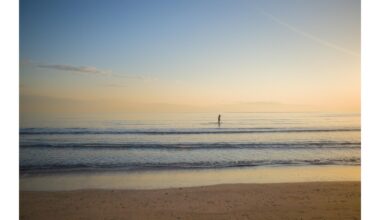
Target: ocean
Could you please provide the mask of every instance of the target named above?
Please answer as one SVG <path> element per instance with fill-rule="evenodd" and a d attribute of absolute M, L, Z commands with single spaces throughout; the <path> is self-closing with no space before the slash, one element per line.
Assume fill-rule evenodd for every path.
<path fill-rule="evenodd" d="M 79 114 L 63 116 L 48 116 L 22 118 L 20 125 L 20 174 L 72 172 L 113 171 L 160 170 L 205 169 L 219 169 L 245 167 L 321 166 L 325 165 L 344 166 L 359 166 L 361 162 L 361 136 L 360 113 L 221 113 L 221 125 L 217 123 L 218 113 L 172 113 L 150 114 L 146 113 L 136 114 Z"/>

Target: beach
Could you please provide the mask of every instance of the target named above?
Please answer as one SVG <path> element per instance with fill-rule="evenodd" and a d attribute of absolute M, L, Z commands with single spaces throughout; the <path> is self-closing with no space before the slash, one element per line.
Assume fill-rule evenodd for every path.
<path fill-rule="evenodd" d="M 208 186 L 146 190 L 84 190 L 62 191 L 20 191 L 20 219 L 148 219 L 360 219 L 360 181 L 346 181 L 344 182 L 315 182 L 291 183 L 243 184 L 228 184 Z"/>
<path fill-rule="evenodd" d="M 360 114 L 338 113 L 224 113 L 221 125 L 216 124 L 214 114 L 203 113 L 153 115 L 143 114 L 106 117 L 83 115 L 26 123 L 20 127 L 20 219 L 214 219 L 360 219 L 361 141 Z"/>
<path fill-rule="evenodd" d="M 12 185 L 18 188 L 18 219 L 59 220 L 114 220 L 123 219 L 152 220 L 207 219 L 302 220 L 361 219 L 361 207 L 362 128 L 361 81 L 361 1 L 299 1 L 295 0 L 181 1 L 131 1 L 19 0 L 17 10 L 19 32 L 17 73 L 19 77 L 15 112 L 17 116 L 13 126 L 3 125 L 4 130 L 18 131 L 18 140 L 12 145 L 4 143 L 4 168 L 18 178 L 18 183 Z M 5 211 L 10 210 L 8 206 L 13 201 L 6 199 Z M 16 150 L 17 156 L 8 155 L 9 149 Z M 16 172 L 10 169 L 11 164 L 18 165 Z M 7 163 L 10 158 L 19 160 L 15 163 Z M 363 161 L 367 162 L 367 157 L 363 153 Z M 3 187 L 8 192 L 10 187 Z"/>

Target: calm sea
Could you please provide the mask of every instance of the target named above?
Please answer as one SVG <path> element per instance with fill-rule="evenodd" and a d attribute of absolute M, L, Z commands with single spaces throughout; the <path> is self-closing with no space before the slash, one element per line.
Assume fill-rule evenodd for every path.
<path fill-rule="evenodd" d="M 273 166 L 361 165 L 360 155 L 361 141 L 360 114 L 352 113 L 222 113 L 222 122 L 219 127 L 217 120 L 218 114 L 202 113 L 192 113 L 168 114 L 130 114 L 94 115 L 90 114 L 63 116 L 50 116 L 22 118 L 20 128 L 20 169 L 22 173 L 73 171 L 180 169 L 226 168 L 233 167 Z"/>

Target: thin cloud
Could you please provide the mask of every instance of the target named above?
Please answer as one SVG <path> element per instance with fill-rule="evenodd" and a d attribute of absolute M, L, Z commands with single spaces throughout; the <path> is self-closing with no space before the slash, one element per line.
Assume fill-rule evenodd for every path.
<path fill-rule="evenodd" d="M 77 66 L 61 64 L 38 64 L 37 67 L 51 69 L 59 70 L 63 71 L 76 72 L 86 73 L 97 74 L 109 74 L 109 72 L 102 70 L 99 69 L 95 67 L 85 66 Z"/>
<path fill-rule="evenodd" d="M 340 46 L 330 42 L 322 39 L 311 34 L 303 31 L 285 22 L 271 14 L 262 10 L 260 10 L 263 15 L 280 25 L 296 33 L 313 41 L 319 44 L 336 50 L 353 56 L 360 56 L 358 53 Z"/>
<path fill-rule="evenodd" d="M 113 83 L 110 83 L 106 84 L 101 84 L 98 86 L 107 87 L 111 87 L 116 88 L 127 87 L 127 85 L 125 84 Z"/>
<path fill-rule="evenodd" d="M 84 73 L 97 75 L 101 75 L 111 77 L 128 79 L 133 80 L 152 81 L 156 81 L 157 79 L 153 77 L 144 75 L 130 74 L 125 73 L 123 74 L 118 73 L 114 73 L 110 70 L 103 70 L 95 67 L 87 66 L 78 66 L 63 64 L 52 64 L 40 63 L 29 60 L 24 60 L 20 63 L 23 65 L 32 65 L 37 67 L 42 68 L 57 70 L 69 72 Z"/>
<path fill-rule="evenodd" d="M 112 73 L 112 76 L 121 78 L 136 79 L 144 79 L 144 77 L 139 75 L 126 74 L 122 74 Z"/>
<path fill-rule="evenodd" d="M 128 79 L 133 80 L 137 80 L 147 82 L 154 82 L 158 80 L 157 78 L 151 76 L 145 75 L 141 75 L 125 74 L 126 73 L 122 74 L 112 73 L 111 76 L 114 77 Z"/>

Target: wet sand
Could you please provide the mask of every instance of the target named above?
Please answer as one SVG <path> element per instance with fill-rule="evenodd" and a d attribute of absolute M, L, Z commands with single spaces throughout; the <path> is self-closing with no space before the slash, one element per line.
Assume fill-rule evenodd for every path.
<path fill-rule="evenodd" d="M 318 182 L 335 181 L 339 182 L 352 181 L 360 181 L 361 166 L 346 166 L 324 165 L 322 166 L 295 166 L 273 167 L 257 167 L 237 168 L 215 169 L 198 169 L 176 170 L 132 171 L 85 172 L 70 172 L 64 173 L 60 172 L 56 172 L 41 174 L 22 175 L 20 179 L 20 189 L 23 191 L 66 191 L 90 189 L 103 189 L 124 190 L 131 189 L 135 190 L 140 189 L 160 189 L 205 186 L 225 184 L 250 183 L 284 183 L 307 182 Z"/>
<path fill-rule="evenodd" d="M 360 182 L 356 181 L 345 182 L 323 182 L 289 183 L 251 184 L 235 184 L 182 188 L 146 190 L 85 190 L 45 192 L 39 191 L 20 191 L 20 219 L 145 219 L 259 219 L 360 219 Z"/>

